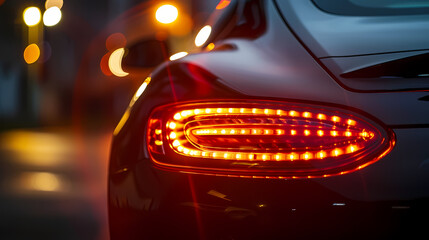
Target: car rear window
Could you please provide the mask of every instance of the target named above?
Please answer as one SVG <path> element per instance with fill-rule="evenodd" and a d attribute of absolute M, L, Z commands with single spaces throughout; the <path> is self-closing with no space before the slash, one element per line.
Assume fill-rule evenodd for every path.
<path fill-rule="evenodd" d="M 316 6 L 325 11 L 329 13 L 337 14 L 341 15 L 362 16 L 394 15 L 404 15 L 425 14 L 429 14 L 429 0 L 313 0 Z"/>

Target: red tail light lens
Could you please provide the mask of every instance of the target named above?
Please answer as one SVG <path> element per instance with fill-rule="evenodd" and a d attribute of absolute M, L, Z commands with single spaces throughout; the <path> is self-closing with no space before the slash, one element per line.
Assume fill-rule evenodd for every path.
<path fill-rule="evenodd" d="M 206 102 L 163 106 L 154 110 L 149 119 L 147 141 L 152 160 L 159 167 L 188 172 L 233 176 L 276 177 L 281 178 L 294 177 L 321 177 L 342 174 L 363 168 L 379 159 L 390 151 L 394 144 L 394 137 L 392 132 L 384 129 L 373 121 L 350 111 L 335 108 L 304 104 L 267 102 Z"/>

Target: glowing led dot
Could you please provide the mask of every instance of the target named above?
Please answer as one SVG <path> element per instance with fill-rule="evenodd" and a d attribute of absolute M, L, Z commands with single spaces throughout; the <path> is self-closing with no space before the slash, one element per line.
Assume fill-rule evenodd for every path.
<path fill-rule="evenodd" d="M 212 157 L 215 158 L 217 157 L 217 153 L 215 152 L 213 152 Z"/>
<path fill-rule="evenodd" d="M 308 152 L 307 152 L 303 154 L 302 157 L 304 160 L 308 160 L 308 159 L 312 158 L 312 154 Z"/>
<path fill-rule="evenodd" d="M 356 123 L 356 121 L 349 119 L 347 121 L 348 126 L 349 125 L 354 126 Z"/>
<path fill-rule="evenodd" d="M 305 136 L 309 136 L 311 134 L 309 130 L 304 130 L 304 134 Z"/>
<path fill-rule="evenodd" d="M 244 113 L 244 108 L 240 108 L 240 113 Z"/>
<path fill-rule="evenodd" d="M 160 135 L 162 132 L 162 130 L 160 129 L 156 129 L 155 132 L 155 134 Z"/>
<path fill-rule="evenodd" d="M 366 138 L 364 137 L 369 137 L 369 136 L 368 132 L 364 131 L 365 132 L 362 132 L 359 134 L 360 136 Z"/>
<path fill-rule="evenodd" d="M 156 139 L 155 144 L 159 146 L 163 144 L 163 142 L 159 140 L 157 140 Z"/>
<path fill-rule="evenodd" d="M 291 111 L 290 110 L 289 115 L 293 117 L 294 116 L 298 116 L 298 113 L 295 111 Z"/>
<path fill-rule="evenodd" d="M 189 154 L 190 150 L 186 148 L 184 148 L 183 151 L 185 154 Z"/>
<path fill-rule="evenodd" d="M 221 134 L 225 134 L 226 132 L 225 128 L 224 130 L 223 128 L 221 131 Z"/>
<path fill-rule="evenodd" d="M 233 108 L 229 108 L 228 111 L 229 113 L 233 113 Z"/>
<path fill-rule="evenodd" d="M 337 116 L 334 116 L 331 118 L 333 122 L 339 122 L 340 120 L 341 119 Z"/>
<path fill-rule="evenodd" d="M 296 135 L 297 134 L 296 130 L 291 130 L 291 135 Z"/>
<path fill-rule="evenodd" d="M 197 115 L 201 113 L 201 110 L 199 109 L 195 109 L 194 112 L 195 115 Z"/>
<path fill-rule="evenodd" d="M 170 134 L 170 138 L 173 139 L 175 139 L 177 136 L 175 132 L 171 132 Z"/>
<path fill-rule="evenodd" d="M 181 152 L 185 149 L 181 146 L 178 146 L 177 150 L 180 152 Z"/>
<path fill-rule="evenodd" d="M 249 160 L 253 160 L 254 158 L 254 154 L 249 154 L 248 158 Z"/>
<path fill-rule="evenodd" d="M 338 148 L 337 148 L 333 150 L 332 153 L 333 156 L 338 156 L 342 154 L 342 150 Z"/>
<path fill-rule="evenodd" d="M 347 131 L 343 134 L 347 137 L 353 136 L 351 135 L 353 134 L 349 131 Z"/>
<path fill-rule="evenodd" d="M 231 129 L 230 132 L 230 134 L 235 134 L 235 130 L 233 129 Z"/>
<path fill-rule="evenodd" d="M 241 154 L 236 154 L 235 158 L 236 156 L 236 159 L 240 159 L 241 158 Z"/>
<path fill-rule="evenodd" d="M 226 152 L 223 157 L 226 159 L 227 157 L 228 159 L 228 155 L 229 156 Z"/>
<path fill-rule="evenodd" d="M 293 161 L 295 158 L 295 157 L 293 154 L 289 154 L 289 159 Z"/>
<path fill-rule="evenodd" d="M 246 132 L 245 128 L 244 130 L 243 128 L 240 132 L 241 134 L 245 134 Z"/>
<path fill-rule="evenodd" d="M 317 153 L 317 158 L 322 159 L 326 157 L 326 153 L 322 151 Z"/>
<path fill-rule="evenodd" d="M 318 114 L 317 117 L 319 120 L 326 120 L 326 115 L 322 114 Z"/>
<path fill-rule="evenodd" d="M 267 155 L 263 154 L 262 156 L 262 160 L 265 160 L 263 161 L 267 160 Z"/>
<path fill-rule="evenodd" d="M 276 111 L 277 115 L 282 115 L 282 111 L 280 110 L 278 110 Z"/>
<path fill-rule="evenodd" d="M 318 136 L 323 136 L 324 135 L 324 131 L 322 130 L 318 130 L 317 133 Z"/>
<path fill-rule="evenodd" d="M 175 148 L 176 147 L 180 146 L 180 142 L 178 140 L 174 140 L 172 144 Z"/>
<path fill-rule="evenodd" d="M 203 152 L 200 154 L 204 157 L 208 156 L 208 153 L 207 152 Z"/>
<path fill-rule="evenodd" d="M 176 120 L 180 120 L 182 118 L 180 113 L 176 113 L 173 118 Z"/>
<path fill-rule="evenodd" d="M 347 151 L 346 149 L 347 153 L 352 153 L 356 151 L 357 149 L 358 148 L 354 145 L 350 145 L 347 149 Z"/>
<path fill-rule="evenodd" d="M 276 130 L 277 135 L 281 135 L 284 134 L 284 131 L 279 129 Z"/>
<path fill-rule="evenodd" d="M 211 109 L 210 108 L 206 108 L 205 111 L 205 113 L 210 113 L 211 111 Z"/>
<path fill-rule="evenodd" d="M 335 136 L 333 137 L 338 136 L 338 132 L 336 131 L 332 131 L 330 132 L 332 137 L 333 136 Z"/>
<path fill-rule="evenodd" d="M 222 112 L 222 108 L 218 108 L 217 111 L 217 113 L 221 113 Z"/>
<path fill-rule="evenodd" d="M 175 129 L 177 125 L 175 122 L 170 122 L 168 125 L 170 129 Z"/>
<path fill-rule="evenodd" d="M 304 112 L 302 116 L 306 118 L 309 118 L 313 115 L 309 112 Z"/>

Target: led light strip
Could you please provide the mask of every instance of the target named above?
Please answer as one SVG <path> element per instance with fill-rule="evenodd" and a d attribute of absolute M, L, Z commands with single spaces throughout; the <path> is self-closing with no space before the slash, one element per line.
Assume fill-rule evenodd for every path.
<path fill-rule="evenodd" d="M 239 115 L 256 115 L 277 117 L 281 116 L 286 117 L 286 116 L 290 117 L 299 118 L 318 120 L 325 120 L 330 121 L 335 124 L 343 124 L 347 125 L 352 126 L 356 125 L 356 121 L 351 119 L 342 119 L 338 116 L 328 116 L 322 113 L 315 114 L 307 111 L 301 112 L 294 110 L 287 111 L 282 109 L 254 108 L 199 108 L 195 109 L 183 110 L 174 114 L 173 119 L 179 121 L 191 117 L 200 115 L 213 114 L 217 114 L 226 115 L 230 114 Z"/>
<path fill-rule="evenodd" d="M 342 155 L 356 152 L 365 147 L 359 143 L 353 142 L 340 147 L 335 146 L 327 149 L 283 152 L 276 153 L 260 152 L 251 152 L 219 151 L 202 149 L 186 146 L 188 141 L 180 131 L 184 132 L 184 123 L 187 119 L 208 116 L 249 116 L 254 117 L 256 116 L 265 117 L 301 119 L 313 121 L 321 121 L 334 127 L 331 129 L 306 129 L 302 126 L 295 129 L 257 128 L 230 127 L 226 128 L 216 127 L 203 127 L 191 129 L 191 133 L 196 136 L 259 136 L 270 135 L 277 136 L 281 135 L 296 136 L 317 136 L 321 137 L 326 136 L 337 137 L 342 136 L 348 138 L 360 138 L 358 139 L 372 138 L 374 134 L 365 130 L 359 131 L 355 130 L 356 121 L 352 119 L 343 119 L 335 115 L 330 116 L 323 113 L 314 113 L 307 111 L 303 111 L 263 108 L 195 108 L 178 111 L 174 113 L 172 118 L 166 125 L 168 142 L 171 148 L 177 153 L 186 156 L 214 159 L 231 160 L 262 161 L 289 161 L 304 160 L 323 159 L 329 157 L 337 157 Z M 341 125 L 346 126 L 347 130 L 342 131 L 334 130 L 336 125 Z M 157 142 L 162 145 L 162 140 Z"/>

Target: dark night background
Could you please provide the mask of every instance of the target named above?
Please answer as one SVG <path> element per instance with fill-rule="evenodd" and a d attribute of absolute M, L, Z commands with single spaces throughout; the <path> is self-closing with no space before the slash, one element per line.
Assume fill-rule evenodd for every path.
<path fill-rule="evenodd" d="M 63 0 L 62 17 L 58 24 L 50 27 L 44 26 L 42 20 L 36 27 L 28 27 L 23 21 L 23 10 L 31 6 L 37 6 L 43 15 L 46 0 L 35 1 L 27 0 L 0 0 L 0 239 L 108 239 L 106 203 L 106 181 L 109 150 L 112 132 L 134 93 L 151 69 L 147 68 L 124 77 L 118 77 L 103 68 L 102 57 L 110 52 L 105 43 L 111 34 L 120 33 L 125 37 L 126 46 L 151 38 L 162 39 L 169 44 L 170 53 L 187 50 L 187 46 L 192 45 L 195 34 L 209 16 L 217 1 L 182 0 L 164 2 L 178 6 L 179 14 L 176 25 L 165 27 L 156 22 L 154 12 L 163 1 L 112 0 L 104 1 Z M 42 53 L 35 63 L 27 64 L 23 56 L 25 48 L 32 43 L 36 43 Z"/>

